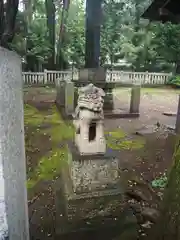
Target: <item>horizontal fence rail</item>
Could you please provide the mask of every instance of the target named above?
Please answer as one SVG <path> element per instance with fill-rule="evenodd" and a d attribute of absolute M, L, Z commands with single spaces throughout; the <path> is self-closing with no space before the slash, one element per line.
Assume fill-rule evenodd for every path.
<path fill-rule="evenodd" d="M 170 73 L 158 73 L 140 72 L 136 72 L 116 71 L 107 71 L 106 74 L 106 81 L 109 82 L 116 83 L 129 84 L 138 83 L 144 85 L 163 85 L 167 83 L 169 78 L 173 75 Z M 56 71 L 46 70 L 43 72 L 22 72 L 24 84 L 27 85 L 42 85 L 55 84 L 56 79 L 65 80 L 63 81 L 72 80 L 78 80 L 79 76 L 79 72 L 77 71 Z"/>

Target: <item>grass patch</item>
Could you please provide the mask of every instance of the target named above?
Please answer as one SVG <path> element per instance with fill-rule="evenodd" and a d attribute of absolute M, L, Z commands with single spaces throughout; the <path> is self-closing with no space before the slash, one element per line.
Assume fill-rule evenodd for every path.
<path fill-rule="evenodd" d="M 27 181 L 27 188 L 29 189 L 34 187 L 39 181 L 44 180 L 53 180 L 59 173 L 59 171 L 61 167 L 67 160 L 67 147 L 62 147 L 64 148 L 58 148 L 51 151 L 47 156 L 43 156 L 40 160 L 36 169 L 32 174 Z"/>
<path fill-rule="evenodd" d="M 107 133 L 106 134 L 107 146 L 110 148 L 114 150 L 134 150 L 143 148 L 145 144 L 145 142 L 143 138 L 131 139 L 133 140 L 126 139 L 127 137 L 126 133 L 123 130 L 119 129 L 118 130 Z"/>
<path fill-rule="evenodd" d="M 31 106 L 26 104 L 24 108 L 24 117 L 26 126 L 31 126 L 35 127 L 35 137 L 33 134 L 32 138 L 26 138 L 26 144 L 27 148 L 33 152 L 34 145 L 33 140 L 34 137 L 39 138 L 40 134 L 44 134 L 49 136 L 49 143 L 52 147 L 52 150 L 47 154 L 41 158 L 39 160 L 38 164 L 33 172 L 28 172 L 27 188 L 29 189 L 34 187 L 40 180 L 47 180 L 45 179 L 51 180 L 58 174 L 61 166 L 67 159 L 67 147 L 60 147 L 59 143 L 65 140 L 72 139 L 74 135 L 74 129 L 73 125 L 69 122 L 64 122 L 55 106 L 50 109 L 47 114 L 43 112 L 43 114 L 35 108 Z M 49 123 L 49 128 L 41 130 L 40 127 L 42 123 Z"/>
<path fill-rule="evenodd" d="M 57 107 L 53 107 L 52 109 L 52 113 L 53 114 L 49 115 L 48 120 L 52 125 L 52 127 L 48 129 L 43 131 L 44 132 L 47 134 L 48 134 L 51 136 L 51 140 L 55 143 L 58 143 L 65 140 L 72 139 L 73 139 L 74 133 L 74 127 L 69 121 L 65 122 L 62 119 L 56 108 Z"/>
<path fill-rule="evenodd" d="M 41 114 L 36 108 L 30 105 L 26 104 L 24 106 L 24 121 L 25 125 L 39 126 L 43 122 L 45 121 L 45 115 Z"/>

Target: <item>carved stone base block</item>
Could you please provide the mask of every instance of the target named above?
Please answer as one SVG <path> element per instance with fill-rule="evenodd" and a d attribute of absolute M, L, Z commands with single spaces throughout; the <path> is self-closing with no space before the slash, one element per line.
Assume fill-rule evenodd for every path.
<path fill-rule="evenodd" d="M 68 162 L 63 164 L 61 173 L 61 177 L 57 186 L 56 193 L 56 217 L 57 223 L 56 227 L 58 235 L 69 231 L 97 228 L 102 224 L 102 221 L 107 221 L 107 225 L 114 223 L 114 220 L 122 209 L 122 189 L 120 183 L 120 173 L 118 165 L 118 159 L 106 155 L 83 156 L 79 155 L 79 160 L 76 150 L 70 147 L 69 151 Z"/>
<path fill-rule="evenodd" d="M 56 102 L 59 106 L 64 107 L 65 105 L 65 81 L 63 81 L 60 79 L 56 79 L 56 92 L 57 90 L 56 98 Z"/>
<path fill-rule="evenodd" d="M 104 100 L 104 110 L 107 110 L 112 111 L 114 108 L 114 101 L 113 96 L 112 89 L 107 89 L 105 88 L 104 90 L 106 93 Z"/>

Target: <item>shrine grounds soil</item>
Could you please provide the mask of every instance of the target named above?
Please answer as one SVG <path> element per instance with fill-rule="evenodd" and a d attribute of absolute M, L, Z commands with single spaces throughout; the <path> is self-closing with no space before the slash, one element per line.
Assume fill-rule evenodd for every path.
<path fill-rule="evenodd" d="M 60 158 L 44 158 L 49 154 L 54 155 L 59 154 L 58 150 L 54 152 L 54 149 L 63 149 L 67 139 L 64 135 L 56 138 L 52 134 L 53 130 L 59 127 L 58 120 L 53 118 L 54 112 L 55 89 L 51 88 L 32 88 L 24 88 L 25 118 L 25 136 L 26 148 L 28 197 L 29 203 L 29 209 L 30 229 L 31 239 L 56 239 L 55 228 L 55 211 L 54 193 L 53 188 L 58 176 L 56 172 L 59 165 Z M 159 178 L 165 174 L 170 169 L 172 162 L 172 156 L 174 149 L 176 137 L 172 131 L 167 130 L 167 126 L 175 126 L 175 116 L 165 116 L 162 112 L 176 112 L 177 108 L 179 91 L 168 89 L 153 88 L 153 89 L 144 88 L 141 93 L 140 117 L 137 119 L 112 119 L 105 120 L 105 128 L 106 132 L 115 132 L 120 131 L 126 134 L 129 139 L 135 139 L 136 143 L 139 139 L 143 139 L 144 143 L 143 147 L 132 148 L 127 146 L 123 148 L 119 147 L 118 151 L 121 170 L 125 172 L 125 182 L 130 185 L 135 178 L 143 181 L 150 185 L 154 179 Z M 130 99 L 130 89 L 124 88 L 114 90 L 115 102 L 115 108 L 119 108 L 128 112 Z M 40 117 L 47 118 L 45 122 L 37 118 L 33 118 L 36 114 Z M 161 195 L 162 189 L 157 188 L 153 191 Z M 117 139 L 117 145 L 121 140 L 121 136 Z M 72 236 L 68 236 L 64 239 L 72 239 Z M 86 236 L 80 236 L 84 239 L 90 239 Z M 103 239 L 111 239 L 104 236 Z M 51 159 L 53 161 L 48 164 Z M 137 135 L 138 133 L 142 136 Z"/>

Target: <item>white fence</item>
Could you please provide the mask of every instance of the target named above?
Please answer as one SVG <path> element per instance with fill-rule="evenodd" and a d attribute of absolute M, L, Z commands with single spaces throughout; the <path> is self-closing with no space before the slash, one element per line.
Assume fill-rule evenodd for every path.
<path fill-rule="evenodd" d="M 107 82 L 120 83 L 124 83 L 128 84 L 137 83 L 151 85 L 161 85 L 166 84 L 169 78 L 173 74 L 169 73 L 159 73 L 139 72 L 134 72 L 114 71 L 107 71 L 106 74 L 106 80 Z M 78 71 L 54 71 L 46 70 L 43 72 L 23 72 L 23 80 L 25 85 L 38 85 L 55 84 L 55 79 L 59 78 L 63 80 L 78 80 Z"/>

